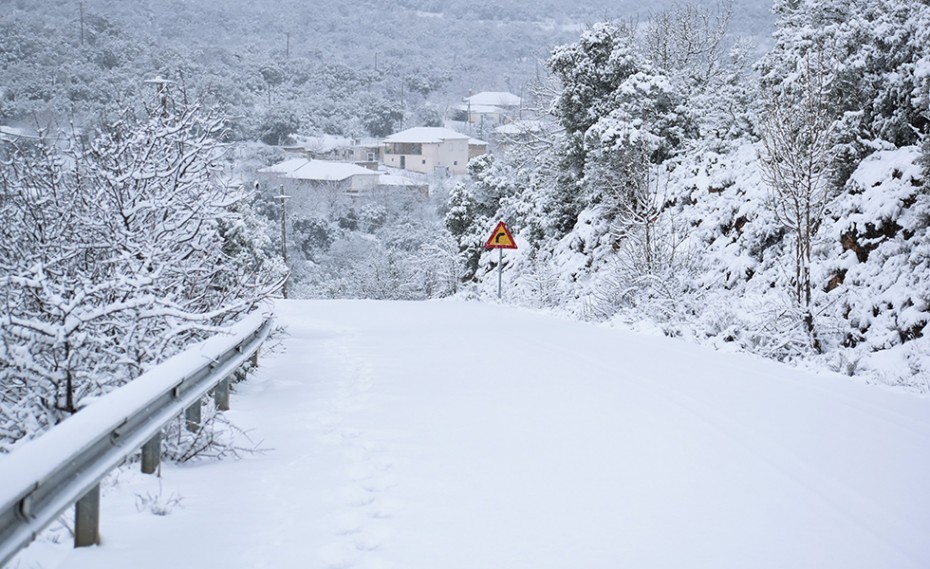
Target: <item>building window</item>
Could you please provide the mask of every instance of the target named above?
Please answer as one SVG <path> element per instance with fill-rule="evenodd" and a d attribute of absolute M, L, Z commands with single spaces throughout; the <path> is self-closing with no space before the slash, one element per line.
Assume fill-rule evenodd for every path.
<path fill-rule="evenodd" d="M 424 165 L 426 164 L 426 160 L 424 160 L 426 159 L 422 160 L 422 164 Z"/>
<path fill-rule="evenodd" d="M 455 160 L 453 164 L 457 166 L 458 164 L 457 160 L 456 162 Z"/>

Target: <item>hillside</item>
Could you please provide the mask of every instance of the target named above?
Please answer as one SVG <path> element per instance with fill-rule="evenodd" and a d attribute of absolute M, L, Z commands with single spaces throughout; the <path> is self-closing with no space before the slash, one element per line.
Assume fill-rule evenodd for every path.
<path fill-rule="evenodd" d="M 497 280 L 497 256 L 481 252 L 496 219 L 506 219 L 516 233 L 521 249 L 503 261 L 512 286 L 511 301 L 560 308 L 576 316 L 657 330 L 722 347 L 735 347 L 782 360 L 813 361 L 852 376 L 924 392 L 930 389 L 927 325 L 930 320 L 930 200 L 928 176 L 930 161 L 930 54 L 924 41 L 930 28 L 930 9 L 923 3 L 887 2 L 777 2 L 776 45 L 758 62 L 737 46 L 728 48 L 699 12 L 682 10 L 644 30 L 608 21 L 582 33 L 579 39 L 555 50 L 548 64 L 557 80 L 543 129 L 511 155 L 473 161 L 473 179 L 454 188 L 446 224 L 457 240 L 478 294 L 493 295 Z M 684 30 L 698 30 L 699 42 L 680 42 Z"/>
<path fill-rule="evenodd" d="M 38 112 L 42 124 L 92 121 L 101 110 L 112 112 L 148 97 L 141 81 L 160 75 L 183 84 L 192 96 L 220 105 L 229 117 L 232 138 L 274 140 L 278 133 L 365 135 L 370 123 L 400 108 L 406 115 L 407 125 L 439 121 L 449 105 L 459 103 L 468 90 L 507 90 L 529 96 L 531 82 L 545 73 L 544 62 L 551 47 L 571 40 L 583 26 L 605 18 L 638 19 L 646 16 L 639 3 L 598 1 L 525 3 L 417 2 L 385 4 L 359 0 L 331 4 L 285 0 L 257 3 L 234 0 L 207 3 L 178 0 L 171 1 L 109 2 L 98 0 L 30 3 L 2 0 L 0 9 L 0 121 L 33 127 Z M 733 30 L 765 40 L 772 26 L 766 2 L 742 0 L 734 4 Z"/>

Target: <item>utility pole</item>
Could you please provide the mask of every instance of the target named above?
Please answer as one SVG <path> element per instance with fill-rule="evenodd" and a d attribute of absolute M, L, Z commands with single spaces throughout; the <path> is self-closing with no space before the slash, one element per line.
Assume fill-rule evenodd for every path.
<path fill-rule="evenodd" d="M 400 91 L 401 117 L 401 123 L 400 128 L 402 129 L 404 128 L 405 108 L 405 91 L 404 93 L 405 84 L 404 86 L 405 79 L 403 76 L 401 79 Z"/>
<path fill-rule="evenodd" d="M 281 201 L 281 216 L 280 220 L 281 226 L 281 251 L 282 259 L 286 269 L 288 269 L 288 273 L 282 285 L 282 295 L 286 300 L 288 297 L 288 288 L 289 274 L 287 254 L 286 210 L 286 199 L 290 198 L 285 193 L 285 189 L 284 184 L 280 184 L 280 195 L 276 197 Z"/>
<path fill-rule="evenodd" d="M 160 75 L 153 79 L 143 81 L 143 83 L 155 86 L 163 117 L 167 117 L 169 113 L 168 110 L 169 96 L 168 87 L 175 82 L 162 78 Z"/>
<path fill-rule="evenodd" d="M 469 90 L 469 96 L 466 100 L 466 113 L 465 130 L 470 133 L 473 132 L 471 125 L 472 123 L 471 100 L 471 90 Z"/>

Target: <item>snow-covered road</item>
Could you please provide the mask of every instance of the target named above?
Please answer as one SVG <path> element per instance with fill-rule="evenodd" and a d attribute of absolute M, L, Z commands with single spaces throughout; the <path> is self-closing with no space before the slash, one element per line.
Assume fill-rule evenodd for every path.
<path fill-rule="evenodd" d="M 741 355 L 716 352 L 669 339 L 642 336 L 497 305 L 459 302 L 287 301 L 277 307 L 288 334 L 234 398 L 231 416 L 269 451 L 237 461 L 166 468 L 161 482 L 129 472 L 104 492 L 103 547 L 77 551 L 40 541 L 20 556 L 20 567 L 119 568 L 127 567 L 484 569 L 711 568 L 930 568 L 930 400 L 857 384 L 838 376 L 814 375 Z M 159 494 L 183 499 L 168 517 L 138 512 L 132 503 L 140 496 Z"/>

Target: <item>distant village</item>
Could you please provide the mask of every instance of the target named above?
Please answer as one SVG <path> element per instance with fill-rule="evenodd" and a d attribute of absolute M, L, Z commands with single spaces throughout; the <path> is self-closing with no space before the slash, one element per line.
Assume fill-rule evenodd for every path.
<path fill-rule="evenodd" d="M 455 106 L 446 127 L 415 127 L 397 132 L 385 138 L 353 139 L 335 136 L 302 138 L 299 145 L 284 147 L 293 157 L 257 171 L 262 182 L 288 190 L 301 189 L 330 189 L 353 195 L 363 195 L 378 191 L 407 191 L 428 196 L 430 178 L 466 175 L 468 162 L 473 158 L 488 153 L 490 147 L 503 148 L 536 129 L 533 122 L 520 120 L 521 98 L 508 92 L 481 92 L 464 98 L 462 104 Z M 481 133 L 492 141 L 480 139 L 467 133 Z"/>
<path fill-rule="evenodd" d="M 381 139 L 376 138 L 356 139 L 332 135 L 317 137 L 297 137 L 296 144 L 282 147 L 291 157 L 272 165 L 257 170 L 257 179 L 264 187 L 309 194 L 306 190 L 330 190 L 349 195 L 361 196 L 379 192 L 408 192 L 428 197 L 430 180 L 466 175 L 469 160 L 492 151 L 505 151 L 510 146 L 534 136 L 540 129 L 539 121 L 521 119 L 522 98 L 509 92 L 486 91 L 465 97 L 461 103 L 452 107 L 443 127 L 420 126 L 406 129 Z M 0 142 L 11 142 L 22 139 L 35 139 L 39 136 L 28 129 L 0 125 Z"/>

